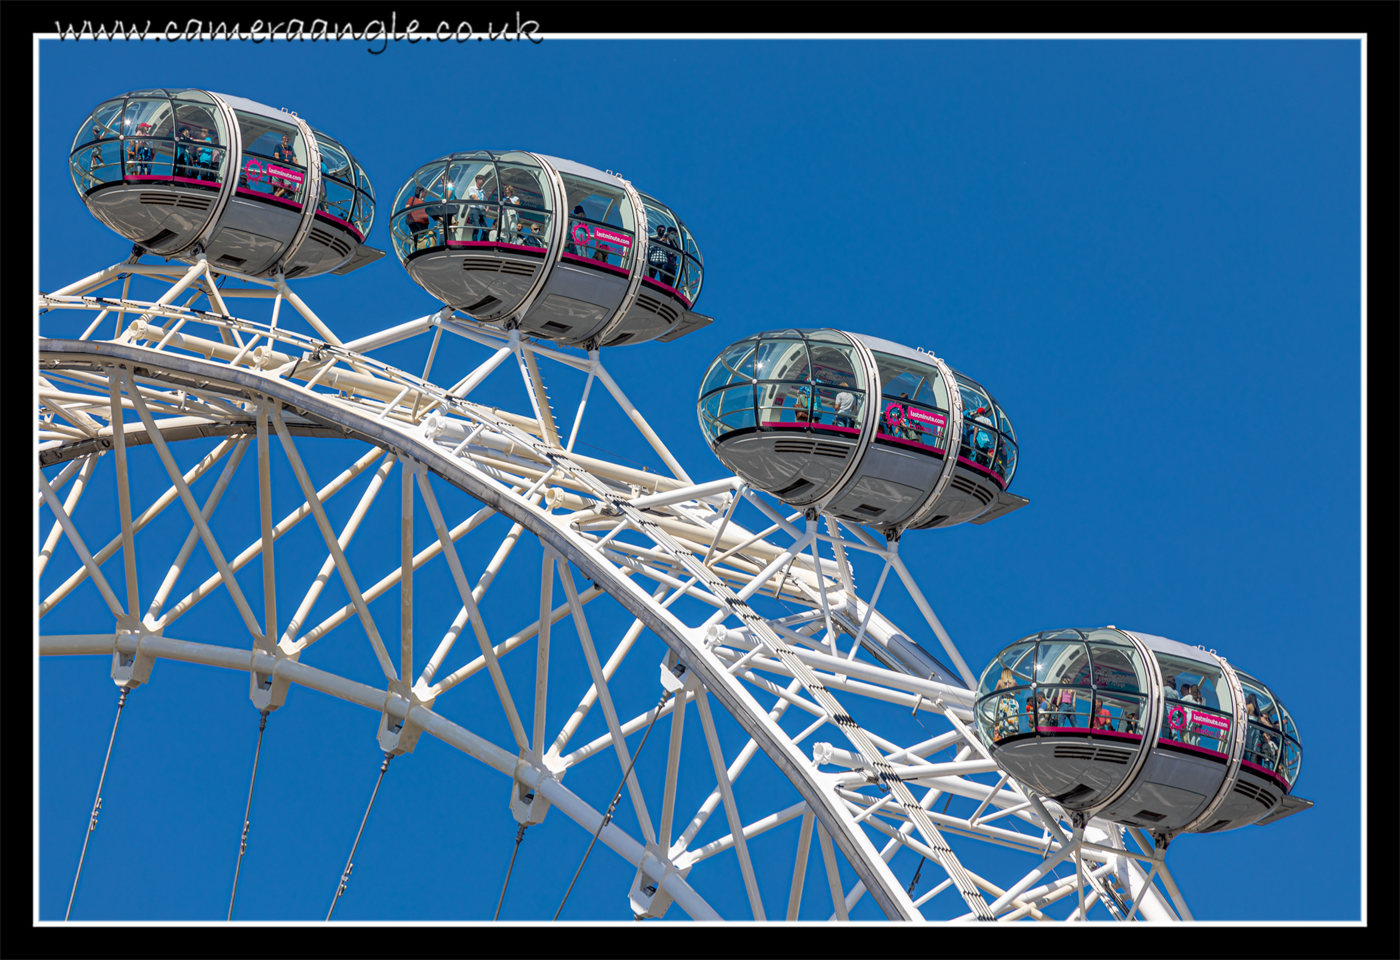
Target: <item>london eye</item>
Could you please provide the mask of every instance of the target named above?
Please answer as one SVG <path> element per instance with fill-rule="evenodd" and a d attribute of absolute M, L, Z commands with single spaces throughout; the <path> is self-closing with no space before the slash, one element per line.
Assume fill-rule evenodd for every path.
<path fill-rule="evenodd" d="M 334 698 L 367 718 L 332 735 L 374 740 L 378 771 L 362 770 L 361 818 L 342 823 L 345 859 L 325 881 L 326 920 L 368 887 L 355 853 L 388 802 L 378 791 L 410 764 L 465 763 L 473 790 L 497 793 L 517 832 L 467 851 L 465 869 L 503 879 L 499 900 L 466 905 L 458 919 L 489 919 L 526 882 L 514 855 L 529 845 L 587 844 L 575 883 L 599 856 L 622 862 L 632 881 L 608 892 L 634 919 L 752 920 L 849 919 L 864 900 L 889 920 L 1194 920 L 1168 851 L 1178 835 L 1260 829 L 1313 806 L 1298 794 L 1303 738 L 1284 702 L 1288 681 L 1233 655 L 1154 635 L 1150 625 L 1080 625 L 1003 638 L 993 660 L 960 649 L 929 600 L 929 572 L 905 561 L 905 540 L 1020 521 L 1036 491 L 1010 487 L 1024 458 L 1011 415 L 967 361 L 863 332 L 863 325 L 747 324 L 695 312 L 707 275 L 699 237 L 663 198 L 671 187 L 529 149 L 462 149 L 411 170 L 365 170 L 353 135 L 235 95 L 165 87 L 114 95 L 80 121 L 66 175 L 89 212 L 122 239 L 37 300 L 39 655 L 74 658 L 112 678 L 115 716 L 68 903 L 71 919 L 120 892 L 93 887 L 82 865 L 119 855 L 101 828 L 107 770 L 142 742 L 123 727 L 156 689 L 198 664 L 249 698 L 238 769 L 252 768 L 227 862 L 209 866 L 232 877 L 227 919 L 240 919 L 237 874 L 247 856 L 297 858 L 296 849 L 259 849 L 258 823 L 273 817 L 255 757 L 303 699 Z M 414 316 L 386 303 L 380 328 L 350 336 L 302 283 L 364 270 L 402 270 L 434 305 Z M 609 371 L 618 351 L 681 351 L 711 323 L 730 340 L 693 385 L 694 413 L 650 407 L 646 387 Z M 662 465 L 653 470 L 580 440 L 624 432 Z M 666 441 L 671 431 L 699 430 L 717 462 L 682 464 Z M 553 917 L 570 920 L 571 881 Z M 770 839 L 795 834 L 780 861 Z"/>

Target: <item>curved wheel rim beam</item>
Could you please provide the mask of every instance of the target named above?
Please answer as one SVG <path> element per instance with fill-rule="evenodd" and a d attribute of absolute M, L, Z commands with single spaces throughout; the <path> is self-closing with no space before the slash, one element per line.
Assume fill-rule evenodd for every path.
<path fill-rule="evenodd" d="M 422 441 L 302 387 L 250 372 L 122 344 L 40 339 L 40 361 L 87 359 L 100 364 L 125 363 L 134 375 L 150 375 L 153 369 L 170 371 L 209 391 L 214 384 L 226 384 L 243 400 L 258 395 L 293 408 L 301 417 L 424 465 L 483 504 L 512 518 L 561 554 L 589 578 L 612 585 L 610 593 L 696 671 L 709 689 L 801 794 L 887 916 L 909 919 L 922 919 L 903 886 L 882 861 L 868 837 L 852 820 L 834 789 L 820 781 L 806 759 L 776 724 L 766 721 L 767 713 L 720 663 L 682 622 L 651 604 L 648 593 L 598 560 L 580 536 L 569 536 L 546 520 L 542 511 L 528 509 L 484 477 Z"/>
<path fill-rule="evenodd" d="M 467 404 L 444 402 L 442 389 L 354 352 L 358 344 L 346 349 L 333 349 L 323 354 L 324 343 L 286 331 L 274 331 L 277 339 L 289 344 L 294 351 L 299 348 L 306 351 L 300 361 L 293 361 L 291 356 L 270 352 L 273 338 L 269 337 L 268 348 L 258 350 L 266 355 L 246 361 L 255 368 L 260 367 L 268 373 L 243 370 L 236 366 L 246 353 L 247 347 L 241 352 L 213 341 L 193 341 L 183 344 L 184 350 L 194 350 L 209 355 L 211 349 L 217 354 L 216 362 L 210 363 L 197 359 L 116 343 L 91 343 L 72 341 L 41 340 L 41 368 L 46 365 L 42 361 L 64 362 L 65 366 L 83 365 L 94 360 L 101 366 L 104 358 L 109 365 L 112 360 L 132 366 L 135 374 L 150 373 L 152 369 L 161 371 L 153 384 L 143 384 L 142 389 L 149 402 L 172 404 L 169 400 L 159 400 L 161 387 L 184 376 L 198 388 L 208 388 L 209 394 L 217 394 L 219 388 L 210 384 L 222 384 L 235 401 L 242 399 L 253 399 L 253 394 L 263 395 L 274 401 L 279 407 L 285 404 L 292 410 L 313 415 L 305 422 L 289 415 L 285 418 L 290 432 L 297 435 L 346 437 L 350 435 L 379 447 L 386 447 L 393 450 L 410 446 L 421 452 L 421 456 L 410 455 L 409 460 L 423 463 L 435 457 L 458 466 L 463 477 L 471 475 L 475 481 L 474 489 L 457 481 L 446 472 L 442 472 L 444 479 L 463 490 L 484 504 L 483 512 L 491 512 L 492 491 L 500 498 L 520 507 L 525 524 L 541 541 L 547 553 L 555 547 L 550 542 L 553 534 L 573 543 L 577 550 L 560 550 L 561 554 L 588 576 L 603 570 L 611 570 L 614 575 L 603 578 L 610 583 L 618 576 L 627 584 L 632 584 L 631 575 L 641 569 L 650 576 L 657 570 L 666 570 L 684 579 L 687 571 L 677 558 L 687 552 L 686 547 L 669 538 L 671 551 L 668 555 L 664 550 L 651 551 L 657 556 L 645 562 L 655 569 L 649 571 L 645 566 L 628 566 L 622 563 L 620 575 L 617 566 L 625 557 L 623 553 L 602 551 L 602 545 L 596 542 L 603 532 L 611 527 L 615 533 L 626 525 L 650 538 L 659 547 L 663 540 L 647 527 L 655 522 L 639 510 L 647 500 L 655 501 L 663 497 L 670 497 L 667 503 L 680 498 L 671 496 L 669 491 L 683 488 L 685 483 L 653 475 L 645 475 L 646 490 L 655 490 L 654 494 L 634 504 L 628 501 L 636 499 L 635 483 L 632 496 L 619 495 L 614 490 L 568 483 L 563 472 L 565 457 L 558 456 L 561 452 L 555 446 L 548 449 L 512 426 L 525 426 L 527 420 L 518 416 L 502 413 L 503 420 L 493 422 L 492 426 L 502 434 L 515 433 L 517 442 L 523 440 L 536 449 L 536 454 L 544 464 L 544 473 L 532 462 L 527 469 L 524 461 L 509 464 L 507 456 L 494 457 L 487 451 L 488 457 L 479 457 L 475 452 L 461 455 L 472 459 L 466 463 L 455 460 L 458 453 L 470 440 L 465 440 L 448 454 L 447 450 L 454 446 L 445 439 L 438 439 L 435 447 L 432 441 L 436 438 L 430 423 L 425 431 L 424 424 L 410 425 L 406 423 L 384 422 L 384 414 L 412 390 L 417 392 L 405 401 L 404 412 L 412 405 L 416 414 L 419 408 L 415 397 L 432 401 L 430 406 L 447 406 L 442 412 L 466 417 L 467 421 L 478 420 L 478 427 L 485 427 L 493 418 L 483 414 L 483 409 L 473 403 Z M 531 489 L 537 489 L 545 482 L 562 483 L 564 488 L 581 489 L 586 495 L 598 498 L 588 503 L 605 508 L 601 511 L 594 510 L 593 527 L 596 533 L 592 538 L 569 528 L 569 519 L 551 511 L 526 509 L 521 503 L 520 491 L 524 489 L 517 481 L 506 481 L 501 478 L 516 474 L 539 477 L 539 482 Z M 786 572 L 767 586 L 765 590 L 776 590 L 812 607 L 817 607 L 820 599 L 817 591 L 829 588 L 814 571 L 820 569 L 834 580 L 843 568 L 842 545 L 860 550 L 870 550 L 879 554 L 887 551 L 858 528 L 853 527 L 850 531 L 858 540 L 843 540 L 835 529 L 831 536 L 823 537 L 837 549 L 838 561 L 824 560 L 814 566 L 812 556 L 797 557 L 797 572 L 807 571 L 809 584 L 798 577 L 789 578 Z M 232 403 L 220 403 L 215 395 L 199 399 L 201 403 L 208 402 L 214 421 L 193 417 L 183 424 L 174 424 L 169 414 L 176 411 L 161 409 L 167 418 L 160 421 L 162 431 L 171 439 L 176 438 L 172 432 L 176 429 L 188 430 L 190 436 L 224 434 L 251 437 L 257 428 L 248 411 L 239 408 Z M 665 613 L 664 608 L 658 616 L 664 627 L 668 622 L 680 636 L 681 646 L 687 653 L 686 662 L 696 667 L 698 673 L 704 673 L 703 667 L 714 668 L 725 678 L 729 677 L 728 671 L 738 659 L 749 659 L 760 652 L 762 644 L 754 644 L 751 639 L 737 645 L 737 652 L 715 647 L 716 652 L 722 655 L 711 665 L 702 655 L 710 649 L 710 644 L 697 634 L 701 633 Z M 240 331 L 246 336 L 267 336 L 267 329 L 226 315 L 220 308 L 220 315 L 213 316 L 185 307 L 164 307 L 147 311 L 148 304 L 133 304 L 128 307 L 134 312 L 140 307 L 141 312 L 170 319 L 190 319 L 224 328 L 224 342 L 229 342 L 228 332 L 231 327 L 235 338 Z M 351 381 L 360 381 L 350 388 L 351 399 L 348 404 L 343 398 L 338 400 L 329 395 L 313 393 L 309 388 L 338 362 L 343 363 L 360 373 L 369 373 L 372 367 L 379 377 L 388 376 L 388 380 L 379 380 L 374 384 L 379 390 L 364 388 L 369 384 L 367 378 L 348 375 Z M 768 717 L 767 713 L 755 703 L 745 702 L 749 692 L 739 685 L 737 678 L 732 681 L 737 691 L 711 687 L 732 715 L 753 738 L 746 750 L 753 749 L 754 744 L 763 744 L 763 736 L 753 737 L 752 725 L 762 728 L 763 724 L 753 721 L 753 717 Z M 638 614 L 649 614 L 656 609 L 656 597 L 650 597 L 640 588 L 630 591 L 620 583 L 610 593 L 638 618 L 638 624 L 646 623 L 674 652 L 677 647 L 674 635 L 669 636 L 665 630 L 657 630 L 652 617 L 645 617 Z M 76 443 L 66 439 L 60 444 L 48 443 L 40 453 L 45 466 L 73 459 L 83 454 L 98 454 L 112 445 L 109 427 L 107 437 L 72 437 L 79 443 L 88 444 L 81 450 L 76 449 Z M 850 824 L 853 816 L 865 816 L 871 826 L 880 827 L 880 821 L 868 816 L 870 796 L 840 787 L 827 791 L 832 800 L 838 829 L 843 824 Z M 854 828 L 863 844 L 858 843 L 855 857 L 841 842 L 843 836 L 838 832 L 836 836 L 837 842 L 863 882 L 867 873 L 880 873 L 888 857 L 875 853 L 874 848 L 856 824 Z M 795 769 L 775 760 L 779 769 L 804 797 L 811 786 L 806 777 L 830 779 L 830 775 L 816 774 L 814 765 L 794 747 L 790 753 L 796 764 Z M 362 339 L 367 345 L 362 349 L 372 349 L 379 341 L 388 342 L 428 329 L 431 325 L 452 326 L 440 315 L 436 320 L 426 318 Z M 561 361 L 593 374 L 595 366 L 601 376 L 606 374 L 597 363 L 596 353 L 587 361 L 553 351 L 535 344 L 522 345 L 532 355 L 543 353 L 548 358 Z M 1127 866 L 1118 870 L 1119 876 L 1123 876 L 1123 868 L 1142 886 L 1143 877 L 1148 875 L 1145 868 L 1134 873 L 1137 855 L 1124 850 L 1115 843 L 1107 847 L 1088 845 L 1085 849 L 1103 851 Z M 747 837 L 776 825 L 787 818 L 786 813 L 795 817 L 802 807 L 807 805 L 805 801 L 788 810 L 779 812 L 746 825 L 742 834 Z M 103 652 L 111 652 L 114 637 L 107 635 L 87 638 L 43 638 L 44 653 L 92 652 L 96 651 L 70 649 L 61 650 L 54 648 L 56 642 L 60 644 L 71 641 L 101 641 L 104 645 Z M 860 629 L 865 630 L 863 613 L 870 615 L 872 611 L 865 608 L 859 599 L 850 594 L 840 600 L 846 613 L 840 613 L 834 606 L 829 614 L 832 619 L 855 616 L 863 620 Z M 58 303 L 55 295 L 51 297 L 41 297 L 41 304 L 69 309 L 103 309 L 93 298 L 70 298 L 73 302 Z M 881 750 L 890 751 L 890 759 L 900 763 L 917 763 L 909 758 L 909 752 L 918 750 L 921 745 L 903 748 L 896 744 L 875 738 Z M 806 710 L 819 716 L 816 723 L 804 733 L 792 739 L 775 727 L 776 737 L 789 744 L 799 743 L 824 722 L 831 722 L 820 717 L 821 710 L 813 703 L 804 700 Z M 930 685 L 930 691 L 924 692 L 923 709 L 928 709 L 932 694 L 936 697 L 940 692 L 950 705 L 961 706 L 958 692 L 946 687 L 935 689 L 936 685 Z M 893 629 L 877 611 L 873 611 L 873 620 L 870 626 L 870 635 L 878 637 L 878 643 L 884 643 L 882 635 L 887 636 Z M 796 539 L 810 546 L 815 532 L 809 529 L 805 535 L 791 526 L 791 522 L 778 524 Z M 779 689 L 749 672 L 740 675 L 755 686 L 770 693 L 783 693 Z M 821 608 L 805 611 L 792 624 L 795 628 L 805 621 L 815 629 L 814 619 L 823 616 Z M 686 854 L 691 864 L 705 858 L 695 856 L 701 850 L 716 852 L 721 850 L 713 845 L 727 839 L 733 846 L 734 839 L 732 835 Z M 584 457 L 574 458 L 591 466 L 587 469 L 602 469 L 601 477 L 610 477 L 609 468 L 616 470 L 614 466 Z M 275 378 L 286 375 L 296 376 L 295 366 L 302 363 L 301 380 L 309 380 L 307 387 L 301 387 L 289 382 Z M 611 519 L 598 515 L 611 505 L 615 506 L 619 514 L 623 514 L 623 522 L 614 525 Z M 980 791 L 969 796 L 991 800 L 986 786 L 969 780 L 964 787 L 977 787 Z M 686 498 L 703 498 L 711 493 L 707 486 L 705 490 L 687 488 Z M 790 671 L 793 665 L 779 664 L 778 659 L 754 660 L 752 664 L 775 667 L 788 666 Z M 153 336 L 148 334 L 135 334 L 139 338 L 154 342 L 154 338 L 161 337 L 164 331 L 152 327 Z M 978 886 L 996 895 L 1002 893 L 973 874 Z M 956 818 L 945 818 L 939 822 L 960 833 Z M 752 583 L 752 571 L 747 574 L 740 573 L 736 582 L 740 584 Z M 906 839 L 904 843 L 916 851 L 930 849 L 922 844 Z M 724 630 L 726 644 L 744 631 Z M 782 547 L 766 544 L 743 548 L 750 551 L 765 546 L 771 551 L 781 551 Z M 128 429 L 124 438 L 129 444 L 139 442 L 137 437 Z M 248 669 L 248 651 L 239 651 L 239 655 L 243 658 L 241 669 Z M 762 510 L 767 505 L 749 495 L 750 491 L 741 491 Z M 331 373 L 322 384 L 323 388 L 334 384 L 337 374 Z M 846 898 L 852 905 L 861 893 L 859 887 Z M 404 705 L 410 709 L 426 709 L 432 705 L 419 703 Z M 817 822 L 810 809 L 802 818 L 809 824 Z M 606 738 L 608 742 L 589 746 L 604 749 L 610 745 L 612 737 L 610 732 Z M 1086 867 L 1087 883 L 1094 885 L 1093 869 Z M 902 820 L 896 818 L 896 826 L 912 827 L 907 817 Z M 799 554 L 805 549 L 802 543 L 797 543 L 790 550 Z M 377 695 L 376 708 L 382 706 L 384 693 L 381 689 Z M 722 595 L 716 590 L 713 596 L 700 598 L 713 602 Z M 296 666 L 293 658 L 279 658 L 278 662 L 285 659 L 290 669 Z M 701 543 L 698 548 L 702 553 L 707 545 L 711 552 L 716 548 L 708 543 Z M 173 349 L 183 345 L 178 339 L 172 340 L 167 336 Z M 390 396 L 397 394 L 396 398 L 380 411 L 380 407 Z M 1010 809 L 1001 809 L 995 816 L 1016 813 Z M 774 624 L 776 629 L 787 629 L 777 624 L 787 622 L 793 618 L 785 618 Z M 660 884 L 668 893 L 672 892 L 669 885 L 674 879 Z M 532 767 L 537 775 L 552 779 L 542 771 Z M 139 370 L 143 360 L 148 362 L 149 370 Z M 549 493 L 564 492 L 561 487 L 551 487 Z M 724 693 L 732 693 L 733 701 L 725 702 Z M 719 584 L 729 596 L 733 596 L 726 584 Z M 662 517 L 655 517 L 664 523 L 669 522 L 674 526 L 678 521 L 669 521 Z M 998 807 L 1004 808 L 1010 805 L 998 799 Z M 903 884 L 895 884 L 899 894 L 903 894 Z M 908 674 L 906 669 L 892 667 L 889 669 Z M 879 903 L 881 890 L 876 888 L 875 899 Z M 849 655 L 843 653 L 842 657 L 854 656 L 855 648 L 854 644 Z M 920 903 L 925 902 L 932 892 L 920 897 Z M 734 709 L 733 700 L 742 704 L 741 709 Z M 539 425 L 532 420 L 530 430 L 538 429 Z M 795 889 L 800 889 L 800 881 L 794 877 Z M 400 336 L 395 332 L 415 327 Z M 599 481 L 591 475 L 587 478 L 596 485 Z M 765 752 L 771 759 L 774 755 L 764 745 Z M 673 599 L 683 594 L 678 590 L 672 593 Z M 561 794 L 561 807 L 569 798 Z M 643 870 L 647 875 L 658 879 L 650 870 Z M 861 662 L 853 661 L 850 668 L 857 668 Z M 627 484 L 624 480 L 617 490 L 624 490 Z M 827 644 L 833 653 L 838 653 L 833 644 Z M 65 372 L 66 379 L 73 380 L 73 374 Z M 55 486 L 62 486 L 61 475 L 56 481 Z M 501 460 L 498 466 L 491 466 L 494 459 Z M 1020 902 L 1011 904 L 1015 909 L 1020 910 Z M 317 407 L 321 414 L 318 418 L 312 407 Z M 584 820 L 570 814 L 577 822 L 584 823 Z M 916 699 L 913 704 L 916 711 L 920 708 Z M 781 644 L 781 640 L 774 634 L 772 639 Z M 1016 814 L 1023 820 L 1029 818 L 1024 814 Z M 106 378 L 101 378 L 103 388 L 107 385 Z M 664 585 L 659 588 L 662 594 L 668 588 Z M 496 347 L 502 344 L 491 342 L 488 346 Z M 776 519 L 771 509 L 764 511 Z M 781 673 L 782 669 L 773 669 L 768 672 Z M 892 856 L 893 848 L 887 847 L 887 853 Z M 822 668 L 831 669 L 831 665 L 823 663 Z M 930 747 L 923 752 L 930 753 L 936 748 Z M 889 805 L 878 813 L 885 815 Z M 702 656 L 695 656 L 697 645 Z M 551 482 L 549 474 L 558 474 Z M 690 583 L 697 583 L 697 578 L 691 577 Z M 720 610 L 724 612 L 724 604 L 720 601 Z M 838 684 L 832 689 L 845 689 Z M 1164 873 L 1163 886 L 1168 885 Z M 581 529 L 587 529 L 589 524 L 583 524 Z M 84 390 L 93 385 L 83 384 Z M 94 382 L 100 378 L 87 377 Z M 678 513 L 676 517 L 683 517 L 685 513 Z M 855 693 L 869 693 L 855 689 Z M 425 713 L 424 720 L 432 720 Z M 763 565 L 761 560 L 754 570 Z M 453 420 L 455 424 L 461 425 L 461 421 Z M 500 472 L 501 467 L 507 468 L 504 473 Z M 1149 876 L 1147 889 L 1151 890 Z M 675 900 L 680 903 L 680 897 L 676 895 Z M 886 914 L 896 915 L 887 909 Z M 715 544 L 720 543 L 716 534 Z M 339 375 L 347 375 L 342 369 Z M 517 483 L 511 490 L 511 482 Z M 737 505 L 736 497 L 731 505 Z M 766 578 L 759 577 L 760 584 Z M 672 586 L 680 586 L 679 580 Z M 879 755 L 879 750 L 872 750 L 875 754 Z M 888 876 L 888 868 L 882 872 Z M 915 908 L 911 900 L 908 906 Z M 615 478 L 607 483 L 618 482 Z M 737 575 L 730 573 L 731 580 Z M 479 337 L 469 336 L 473 341 Z M 227 365 L 231 359 L 234 366 Z M 602 521 L 607 521 L 601 526 L 597 525 Z M 711 498 L 710 503 L 719 502 Z M 130 642 L 136 642 L 134 635 Z M 965 827 L 968 821 L 961 821 Z M 81 354 L 89 355 L 80 359 Z M 659 449 L 665 457 L 664 449 Z M 516 776 L 522 783 L 526 781 Z M 1017 833 L 1017 838 L 1025 836 Z M 980 836 L 985 841 L 988 836 Z M 540 456 L 547 452 L 548 457 Z M 958 782 L 954 776 L 951 781 Z M 392 437 L 392 441 L 383 438 Z M 605 841 L 609 834 L 605 832 Z M 794 776 L 795 771 L 801 775 Z M 877 866 L 871 867 L 873 861 Z M 775 817 L 783 818 L 775 821 Z"/>

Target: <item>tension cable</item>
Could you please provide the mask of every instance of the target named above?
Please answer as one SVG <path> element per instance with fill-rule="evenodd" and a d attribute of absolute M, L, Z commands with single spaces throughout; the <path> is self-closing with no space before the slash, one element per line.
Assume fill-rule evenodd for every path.
<path fill-rule="evenodd" d="M 393 757 L 391 753 L 385 752 L 384 758 L 375 787 L 363 818 L 344 871 L 326 918 L 329 922 L 340 897 L 345 893 L 353 867 L 353 858 L 374 803 L 385 773 Z"/>
<path fill-rule="evenodd" d="M 65 918 L 65 923 L 69 919 L 89 841 L 92 833 L 95 829 L 102 802 L 102 790 L 118 726 L 128 693 L 127 689 L 123 688 L 120 693 L 117 712 L 102 771 L 96 796 L 84 842 Z"/>
<path fill-rule="evenodd" d="M 247 840 L 249 832 L 251 804 L 259 762 L 261 745 L 269 711 L 263 710 L 261 714 L 257 746 L 255 752 L 255 759 L 250 786 L 239 852 L 235 872 L 227 919 L 231 921 L 242 859 L 246 852 Z"/>
<path fill-rule="evenodd" d="M 589 845 L 553 918 L 557 920 L 602 830 L 608 825 L 619 802 L 626 783 L 652 729 L 671 693 L 667 691 L 662 694 L 655 708 L 655 714 L 646 729 L 636 752 L 631 758 L 609 806 L 598 827 L 595 831 Z"/>
<path fill-rule="evenodd" d="M 521 841 L 527 826 L 524 822 L 518 826 L 514 847 L 503 886 L 495 913 L 493 917 L 493 922 L 498 920 L 508 885 Z"/>

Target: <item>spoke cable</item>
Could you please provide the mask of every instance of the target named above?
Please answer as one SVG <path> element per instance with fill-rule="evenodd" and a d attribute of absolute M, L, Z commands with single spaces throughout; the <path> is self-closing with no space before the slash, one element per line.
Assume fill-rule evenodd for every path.
<path fill-rule="evenodd" d="M 652 729 L 671 693 L 668 691 L 663 693 L 655 708 L 655 714 L 648 725 L 636 752 L 631 758 L 609 806 L 598 827 L 595 831 L 588 847 L 552 920 L 557 921 L 589 855 L 604 828 L 608 825 L 619 802 L 626 783 Z"/>
<path fill-rule="evenodd" d="M 250 824 L 250 817 L 251 805 L 260 757 L 260 751 L 264 732 L 269 714 L 268 710 L 261 711 L 258 738 L 245 815 L 239 853 L 236 864 L 234 880 L 230 900 L 227 920 L 231 921 L 241 865 L 242 860 L 246 850 Z"/>
<path fill-rule="evenodd" d="M 493 922 L 498 920 L 515 861 L 527 824 L 521 823 L 518 828 L 515 840 L 514 847 L 496 910 L 493 916 Z"/>
<path fill-rule="evenodd" d="M 385 752 L 384 759 L 380 769 L 377 781 L 348 859 L 338 887 L 325 920 L 329 922 L 340 897 L 346 892 L 349 878 L 353 869 L 353 858 L 359 843 L 385 773 L 393 757 L 393 753 Z"/>
<path fill-rule="evenodd" d="M 65 923 L 69 919 L 89 841 L 92 833 L 95 829 L 102 802 L 102 792 L 119 722 L 129 691 L 124 687 L 120 693 L 117 712 L 109 742 L 95 801 L 91 814 L 68 906 L 65 916 Z"/>

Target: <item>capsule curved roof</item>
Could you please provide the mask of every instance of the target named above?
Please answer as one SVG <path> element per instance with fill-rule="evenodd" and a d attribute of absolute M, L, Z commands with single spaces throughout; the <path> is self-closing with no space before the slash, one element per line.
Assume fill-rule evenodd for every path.
<path fill-rule="evenodd" d="M 857 333 L 847 334 L 857 339 L 872 349 L 918 362 L 927 362 L 929 354 L 907 346 L 891 341 L 865 334 Z M 985 391 L 986 387 L 978 380 L 969 376 L 956 368 L 950 367 L 952 371 Z M 994 403 L 996 398 L 992 396 Z"/>
<path fill-rule="evenodd" d="M 1192 660 L 1213 666 L 1215 662 L 1205 651 L 1170 639 L 1133 630 L 1128 632 L 1140 639 L 1147 646 L 1154 651 L 1175 657 Z"/>
<path fill-rule="evenodd" d="M 514 154 L 524 153 L 527 151 L 511 149 L 506 150 L 478 149 L 477 150 L 457 151 L 441 156 L 423 165 L 425 167 L 446 161 L 451 161 L 475 159 L 484 159 L 498 160 L 508 154 Z"/>
<path fill-rule="evenodd" d="M 544 159 L 559 172 L 616 185 L 619 189 L 623 189 L 623 181 L 619 178 L 602 170 L 573 161 L 542 154 L 536 154 Z"/>
<path fill-rule="evenodd" d="M 234 109 L 286 123 L 293 122 L 289 113 L 268 106 L 245 98 L 225 94 L 214 91 L 207 91 L 217 96 Z"/>
<path fill-rule="evenodd" d="M 541 154 L 533 154 L 544 159 L 559 172 L 616 185 L 620 190 L 623 186 L 623 180 L 602 170 L 562 158 Z M 458 151 L 439 157 L 422 166 L 428 166 L 445 161 L 471 159 L 481 159 L 484 155 L 494 160 L 507 153 L 524 153 L 529 152 L 517 149 L 505 150 L 493 150 L 482 149 L 469 151 Z"/>
<path fill-rule="evenodd" d="M 857 339 L 872 349 L 917 361 L 924 360 L 927 355 L 905 345 L 862 333 L 848 333 L 848 335 Z"/>

